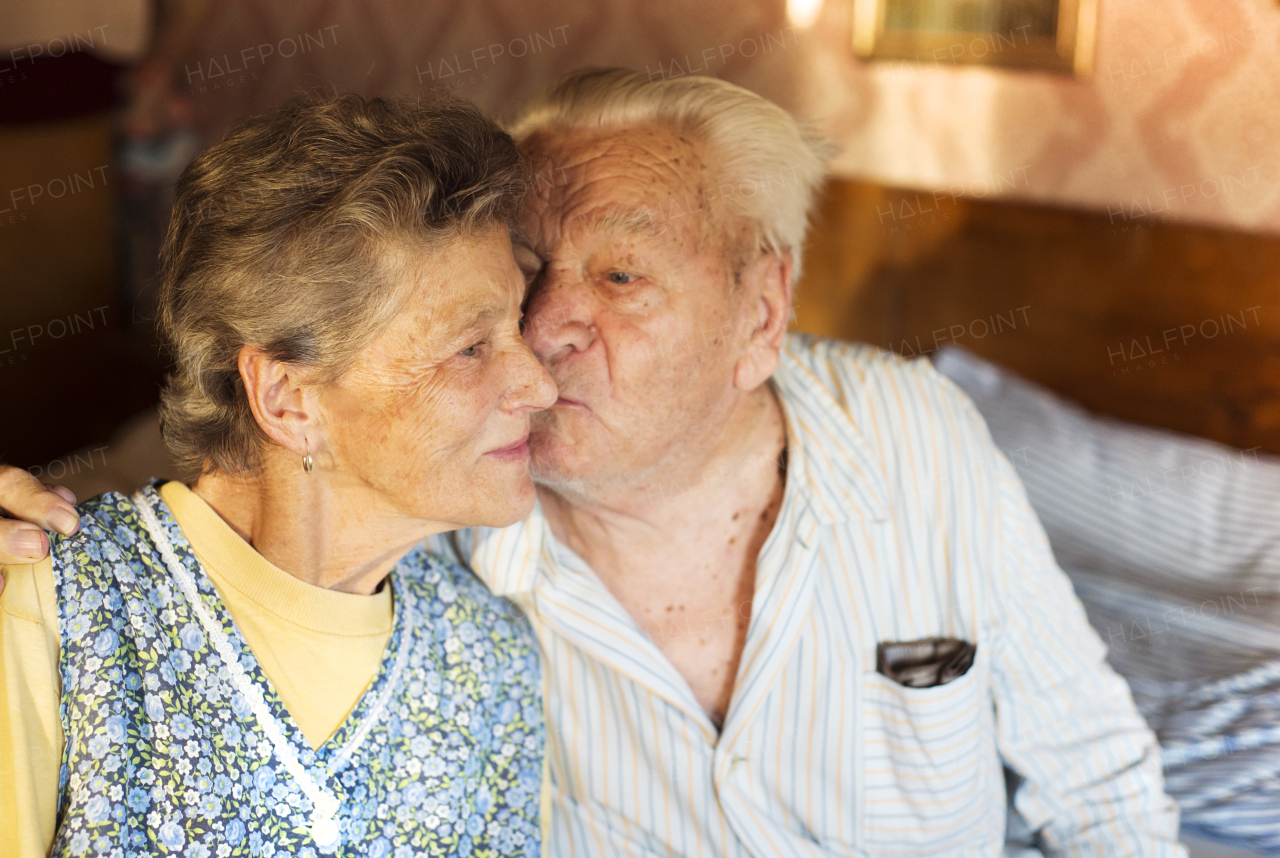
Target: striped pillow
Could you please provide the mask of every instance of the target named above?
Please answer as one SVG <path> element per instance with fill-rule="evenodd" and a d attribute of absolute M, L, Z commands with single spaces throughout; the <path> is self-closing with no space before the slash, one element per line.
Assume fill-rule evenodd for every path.
<path fill-rule="evenodd" d="M 1280 459 L 1255 450 L 1238 450 L 1204 439 L 1098 416 L 958 347 L 946 346 L 934 355 L 935 366 L 968 394 L 986 420 L 994 440 L 1017 469 L 1061 565 L 1087 568 L 1186 598 L 1223 596 L 1261 601 L 1280 595 Z"/>

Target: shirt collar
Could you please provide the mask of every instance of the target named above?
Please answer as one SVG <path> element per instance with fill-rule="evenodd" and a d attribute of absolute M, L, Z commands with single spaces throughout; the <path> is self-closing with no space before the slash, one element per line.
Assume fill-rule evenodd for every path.
<path fill-rule="evenodd" d="M 511 596 L 534 589 L 546 542 L 551 536 L 541 509 L 541 502 L 536 502 L 533 511 L 523 520 L 504 528 L 475 527 L 456 531 L 456 551 L 459 560 L 466 562 L 494 593 L 501 596 Z"/>
<path fill-rule="evenodd" d="M 889 505 L 887 485 L 882 466 L 870 443 L 855 424 L 847 409 L 839 403 L 810 367 L 792 352 L 793 338 L 789 337 L 771 381 L 778 393 L 787 424 L 788 448 L 788 481 L 795 479 L 814 517 L 822 524 L 831 525 L 846 522 L 855 514 L 878 522 L 886 519 Z"/>
<path fill-rule="evenodd" d="M 788 451 L 787 476 L 815 520 L 826 526 L 846 522 L 855 514 L 879 522 L 887 518 L 888 494 L 883 470 L 869 442 L 811 368 L 792 354 L 790 336 L 771 381 L 778 393 L 786 423 Z M 458 552 L 494 592 L 505 597 L 533 590 L 551 535 L 539 502 L 527 518 L 505 528 L 473 528 L 457 532 Z"/>

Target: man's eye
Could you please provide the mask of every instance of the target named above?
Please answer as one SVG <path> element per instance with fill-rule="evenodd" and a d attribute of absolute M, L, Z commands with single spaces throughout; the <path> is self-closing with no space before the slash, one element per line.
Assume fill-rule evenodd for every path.
<path fill-rule="evenodd" d="M 459 354 L 463 356 L 472 357 L 477 355 L 479 350 L 483 344 L 483 340 L 470 346 L 460 351 Z"/>
<path fill-rule="evenodd" d="M 620 285 L 628 284 L 632 282 L 636 279 L 635 275 L 624 272 L 613 272 L 608 275 L 608 279 L 613 283 Z"/>

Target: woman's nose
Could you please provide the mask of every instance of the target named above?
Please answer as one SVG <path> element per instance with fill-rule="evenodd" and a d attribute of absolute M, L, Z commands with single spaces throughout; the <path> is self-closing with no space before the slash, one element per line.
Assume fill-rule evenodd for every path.
<path fill-rule="evenodd" d="M 516 376 L 517 382 L 513 387 L 513 396 L 509 398 L 510 407 L 514 409 L 525 408 L 533 410 L 543 410 L 554 404 L 558 396 L 558 389 L 552 377 L 533 352 L 522 342 L 518 342 L 515 347 L 513 370 Z"/>

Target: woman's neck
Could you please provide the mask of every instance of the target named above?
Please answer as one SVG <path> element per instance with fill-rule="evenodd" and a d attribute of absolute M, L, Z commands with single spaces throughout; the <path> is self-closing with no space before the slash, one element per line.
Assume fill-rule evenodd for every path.
<path fill-rule="evenodd" d="M 335 488 L 331 477 L 318 472 L 306 475 L 298 465 L 294 476 L 268 461 L 258 474 L 234 476 L 221 471 L 204 473 L 191 488 L 243 539 L 272 564 L 311 586 L 363 595 L 375 592 L 397 562 L 428 535 L 450 529 L 449 525 L 417 519 L 392 510 L 385 501 L 364 486 Z"/>

